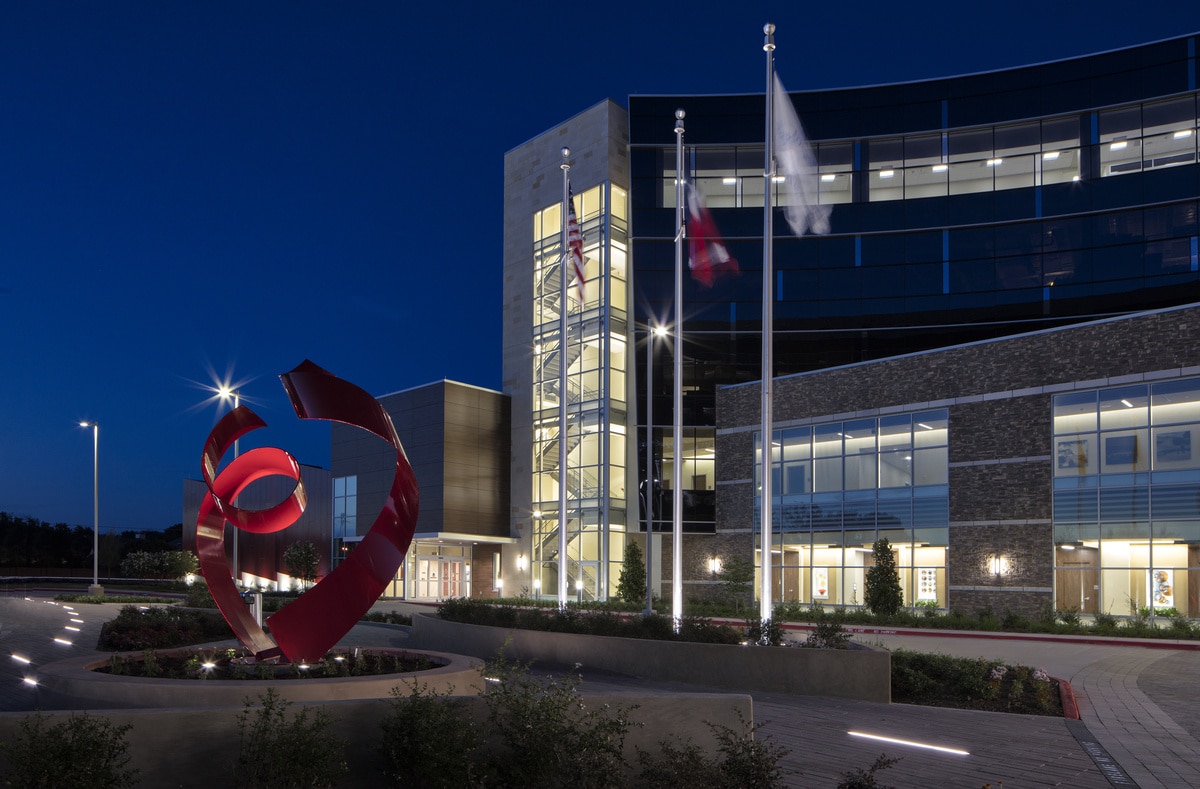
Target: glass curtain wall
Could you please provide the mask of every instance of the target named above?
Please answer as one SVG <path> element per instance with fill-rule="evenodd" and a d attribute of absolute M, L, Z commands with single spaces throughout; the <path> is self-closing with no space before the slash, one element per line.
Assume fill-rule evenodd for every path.
<path fill-rule="evenodd" d="M 888 201 L 987 192 L 1064 183 L 1191 164 L 1197 162 L 1197 93 L 1189 93 L 1163 100 L 1132 104 L 1096 111 L 994 126 L 964 128 L 893 137 L 814 142 L 820 177 L 817 200 L 823 204 Z M 694 181 L 710 207 L 754 207 L 762 205 L 762 145 L 696 148 Z M 674 159 L 665 156 L 660 190 L 663 207 L 674 207 Z M 784 183 L 776 183 L 773 205 L 787 206 L 789 196 Z M 856 179 L 866 183 L 861 197 L 855 198 Z"/>
<path fill-rule="evenodd" d="M 875 564 L 873 546 L 876 540 L 887 537 L 895 554 L 906 605 L 922 604 L 947 608 L 948 482 L 948 411 L 935 410 L 776 430 L 772 444 L 773 489 L 776 493 L 772 545 L 773 599 L 782 602 L 852 606 L 862 606 L 866 570 Z M 756 433 L 756 487 L 761 491 L 761 435 Z M 755 535 L 759 534 L 761 499 L 755 498 Z M 756 566 L 761 574 L 761 545 L 756 546 Z"/>
<path fill-rule="evenodd" d="M 616 185 L 602 184 L 573 195 L 584 243 L 586 301 L 581 304 L 572 285 L 566 303 L 568 330 L 565 344 L 560 339 L 562 205 L 554 204 L 534 214 L 533 439 L 533 592 L 539 596 L 554 596 L 558 587 L 559 484 L 565 484 L 567 503 L 567 588 L 573 600 L 607 599 L 615 585 L 624 548 L 626 477 L 626 334 L 628 291 L 628 194 Z M 559 403 L 563 395 L 567 399 L 567 467 L 560 469 Z M 566 364 L 567 392 L 560 392 L 560 371 Z"/>
<path fill-rule="evenodd" d="M 1055 578 L 1056 608 L 1090 614 L 1143 614 L 1200 616 L 1200 414 L 1200 379 L 1184 379 L 1057 395 L 1053 402 Z"/>

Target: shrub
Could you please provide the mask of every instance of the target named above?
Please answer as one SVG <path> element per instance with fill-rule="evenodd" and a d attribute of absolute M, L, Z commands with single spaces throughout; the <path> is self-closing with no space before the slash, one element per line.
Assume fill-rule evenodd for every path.
<path fill-rule="evenodd" d="M 260 705 L 256 711 L 253 702 L 246 698 L 243 712 L 238 714 L 237 723 L 241 737 L 241 746 L 234 772 L 237 785 L 252 787 L 288 786 L 293 787 L 332 787 L 348 770 L 344 755 L 345 743 L 330 733 L 332 721 L 327 711 L 316 708 L 310 722 L 310 708 L 303 708 L 289 719 L 287 712 L 290 702 L 281 699 L 274 688 L 257 697 Z"/>
<path fill-rule="evenodd" d="M 1003 630 L 1008 631 L 1025 632 L 1032 629 L 1032 623 L 1025 617 L 1018 613 L 1006 608 L 1001 619 L 1001 626 Z"/>
<path fill-rule="evenodd" d="M 1093 629 L 1101 633 L 1110 634 L 1116 631 L 1117 627 L 1117 621 L 1115 616 L 1109 613 L 1096 613 L 1094 617 Z"/>
<path fill-rule="evenodd" d="M 697 643 L 737 644 L 742 640 L 741 634 L 733 628 L 727 625 L 719 625 L 706 618 L 689 616 L 685 616 L 681 618 L 678 636 L 679 640 Z"/>
<path fill-rule="evenodd" d="M 641 770 L 639 777 L 647 786 L 705 787 L 709 789 L 740 789 L 744 787 L 783 787 L 784 770 L 779 763 L 790 751 L 771 742 L 769 738 L 755 738 L 761 724 L 752 726 L 741 718 L 741 731 L 713 723 L 707 723 L 717 741 L 717 755 L 713 756 L 690 742 L 679 745 L 666 740 L 659 742 L 657 754 L 637 749 Z"/>
<path fill-rule="evenodd" d="M 203 579 L 197 578 L 193 584 L 187 587 L 184 603 L 187 607 L 196 608 L 212 609 L 217 607 L 206 583 Z"/>
<path fill-rule="evenodd" d="M 8 764 L 4 777 L 6 785 L 28 789 L 109 789 L 136 785 L 139 770 L 125 768 L 129 761 L 126 733 L 133 727 L 129 724 L 117 726 L 106 718 L 90 716 L 86 713 L 74 715 L 51 725 L 41 711 L 21 721 L 20 732 L 13 741 L 0 744 Z"/>
<path fill-rule="evenodd" d="M 750 643 L 762 645 L 778 646 L 782 644 L 784 632 L 781 624 L 773 619 L 762 620 L 757 616 L 750 621 L 747 631 L 747 637 Z"/>
<path fill-rule="evenodd" d="M 441 694 L 429 691 L 428 686 L 414 682 L 406 693 L 403 687 L 392 688 L 392 698 L 382 724 L 384 758 L 389 766 L 389 774 L 395 785 L 427 787 L 431 789 L 455 789 L 476 785 L 478 769 L 476 759 L 481 739 L 473 720 L 464 713 L 462 700 L 449 699 L 450 693 Z"/>
<path fill-rule="evenodd" d="M 386 624 L 412 626 L 412 616 L 392 611 L 371 611 L 364 615 L 360 621 L 382 623 Z"/>
<path fill-rule="evenodd" d="M 127 554 L 121 563 L 120 570 L 121 574 L 128 578 L 171 579 L 179 579 L 198 570 L 198 562 L 195 555 L 187 551 L 164 551 L 154 552 L 136 551 Z"/>
<path fill-rule="evenodd" d="M 632 724 L 628 714 L 635 707 L 586 709 L 578 692 L 579 678 L 551 677 L 541 680 L 530 677 L 527 666 L 505 660 L 503 651 L 483 669 L 489 685 L 484 695 L 492 732 L 498 737 L 500 749 L 494 760 L 498 785 L 508 787 L 613 787 L 625 785 L 626 764 L 623 754 L 624 740 Z"/>
<path fill-rule="evenodd" d="M 802 645 L 806 647 L 828 649 L 846 649 L 853 635 L 845 631 L 839 620 L 826 618 L 818 621 Z"/>
<path fill-rule="evenodd" d="M 858 768 L 843 773 L 843 780 L 837 785 L 837 789 L 893 789 L 895 788 L 879 784 L 875 776 L 876 772 L 890 767 L 899 761 L 899 757 L 889 759 L 885 754 L 881 754 L 869 768 L 865 770 Z"/>
<path fill-rule="evenodd" d="M 122 651 L 156 649 L 163 649 L 231 638 L 233 633 L 223 618 L 216 614 L 200 611 L 167 607 L 142 608 L 129 605 L 123 607 L 116 617 L 102 625 L 97 645 L 99 651 Z"/>
<path fill-rule="evenodd" d="M 1082 626 L 1082 621 L 1077 607 L 1072 607 L 1065 610 L 1056 612 L 1056 618 L 1069 628 L 1073 629 L 1078 629 Z"/>

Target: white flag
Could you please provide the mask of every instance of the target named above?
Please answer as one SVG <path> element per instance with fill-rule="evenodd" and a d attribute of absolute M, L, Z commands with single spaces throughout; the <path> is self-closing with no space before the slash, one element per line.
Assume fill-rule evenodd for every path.
<path fill-rule="evenodd" d="M 830 231 L 830 206 L 818 205 L 818 169 L 815 157 L 792 104 L 777 75 L 774 75 L 774 107 L 773 122 L 774 154 L 782 184 L 788 197 L 787 204 L 782 207 L 788 222 L 795 236 L 802 236 L 806 233 L 825 234 Z"/>

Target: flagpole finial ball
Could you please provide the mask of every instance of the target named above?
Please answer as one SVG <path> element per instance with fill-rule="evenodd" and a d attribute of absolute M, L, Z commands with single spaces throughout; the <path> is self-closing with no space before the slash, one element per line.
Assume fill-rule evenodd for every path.
<path fill-rule="evenodd" d="M 683 109 L 677 109 L 675 112 L 676 119 L 680 120 L 684 119 L 686 114 Z"/>
<path fill-rule="evenodd" d="M 570 149 L 567 147 L 563 147 L 561 150 L 561 154 L 564 159 L 568 158 L 570 155 Z"/>
<path fill-rule="evenodd" d="M 775 25 L 772 23 L 768 23 L 763 26 L 763 31 L 765 35 L 773 35 L 775 32 Z"/>

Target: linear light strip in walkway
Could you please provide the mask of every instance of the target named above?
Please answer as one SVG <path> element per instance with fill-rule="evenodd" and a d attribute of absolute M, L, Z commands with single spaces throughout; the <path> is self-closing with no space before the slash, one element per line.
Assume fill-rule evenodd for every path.
<path fill-rule="evenodd" d="M 853 731 L 847 731 L 850 735 L 879 741 L 927 749 L 956 755 L 969 756 L 969 752 L 957 749 L 933 745 L 912 741 Z"/>

